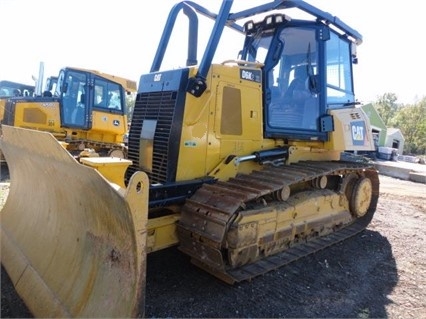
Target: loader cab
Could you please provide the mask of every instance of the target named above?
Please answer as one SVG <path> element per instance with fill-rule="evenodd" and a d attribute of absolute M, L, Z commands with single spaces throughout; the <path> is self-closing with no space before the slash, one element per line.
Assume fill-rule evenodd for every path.
<path fill-rule="evenodd" d="M 1 99 L 5 99 L 9 97 L 30 97 L 34 96 L 35 90 L 35 86 L 20 83 L 9 81 L 0 81 L 0 97 Z"/>
<path fill-rule="evenodd" d="M 12 116 L 9 114 L 5 114 L 7 99 L 14 97 L 30 97 L 34 96 L 35 90 L 35 86 L 15 82 L 11 81 L 3 80 L 0 83 L 0 124 L 5 120 L 5 115 Z"/>
<path fill-rule="evenodd" d="M 106 120 L 106 115 L 98 115 L 100 114 L 110 114 L 110 118 L 120 118 L 124 116 L 126 111 L 125 106 L 125 89 L 119 84 L 97 75 L 97 74 L 82 70 L 66 68 L 62 70 L 58 76 L 55 95 L 59 95 L 62 101 L 61 114 L 61 118 L 62 126 L 87 130 L 92 129 L 96 129 L 94 122 L 98 116 Z M 116 125 L 115 123 L 121 120 L 113 120 L 111 125 Z M 117 125 L 126 126 L 126 123 L 121 123 Z M 101 120 L 96 121 L 101 123 Z"/>
<path fill-rule="evenodd" d="M 264 101 L 264 129 L 266 137 L 275 138 L 284 138 L 304 140 L 327 140 L 329 132 L 333 130 L 332 121 L 328 112 L 332 108 L 352 107 L 356 103 L 353 89 L 352 68 L 353 55 L 352 48 L 353 43 L 346 37 L 336 32 L 323 23 L 312 21 L 293 20 L 281 14 L 266 17 L 262 22 L 248 22 L 244 25 L 246 37 L 241 59 L 251 61 L 259 61 L 264 63 L 263 73 Z"/>
<path fill-rule="evenodd" d="M 51 76 L 46 79 L 45 87 L 43 92 L 43 96 L 52 96 L 55 94 L 58 80 L 58 77 L 56 76 Z"/>

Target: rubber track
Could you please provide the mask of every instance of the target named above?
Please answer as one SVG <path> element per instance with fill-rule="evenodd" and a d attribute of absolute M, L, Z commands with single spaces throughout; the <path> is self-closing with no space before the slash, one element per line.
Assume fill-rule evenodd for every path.
<path fill-rule="evenodd" d="M 217 223 L 226 229 L 232 216 L 241 205 L 237 203 L 243 199 L 245 203 L 279 189 L 284 186 L 312 180 L 316 177 L 339 174 L 346 175 L 353 172 L 363 172 L 364 176 L 370 179 L 372 183 L 372 197 L 369 209 L 363 217 L 357 219 L 351 224 L 328 235 L 312 239 L 307 242 L 300 242 L 280 253 L 266 257 L 256 262 L 233 269 L 229 269 L 225 272 L 213 268 L 199 261 L 192 255 L 192 262 L 212 274 L 230 284 L 246 280 L 250 280 L 255 277 L 266 273 L 349 238 L 364 230 L 370 222 L 376 210 L 379 194 L 379 180 L 377 171 L 372 165 L 352 162 L 319 162 L 307 161 L 280 167 L 266 167 L 262 170 L 253 172 L 249 174 L 242 174 L 228 181 L 210 185 L 203 185 L 189 201 L 185 209 L 197 215 L 195 211 L 202 210 L 216 211 L 215 215 L 221 215 Z M 224 229 L 222 238 L 213 237 L 190 225 L 179 225 L 187 230 L 194 232 L 219 246 L 226 237 L 226 230 Z M 224 199 L 224 194 L 234 199 L 234 205 Z M 179 247 L 182 251 L 187 252 L 190 247 Z M 206 192 L 210 194 L 210 198 L 206 204 Z M 217 204 L 223 202 L 223 209 Z M 213 188 L 215 195 L 211 195 Z M 210 222 L 215 219 L 210 217 Z"/>

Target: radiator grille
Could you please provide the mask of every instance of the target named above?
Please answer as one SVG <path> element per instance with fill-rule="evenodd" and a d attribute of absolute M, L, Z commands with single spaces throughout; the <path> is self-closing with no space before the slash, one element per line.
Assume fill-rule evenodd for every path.
<path fill-rule="evenodd" d="M 175 116 L 176 97 L 177 93 L 173 91 L 163 91 L 161 92 L 156 92 L 142 93 L 138 94 L 133 112 L 131 128 L 129 133 L 128 148 L 128 158 L 133 161 L 133 165 L 128 168 L 126 175 L 126 181 L 130 178 L 133 173 L 139 170 L 139 154 L 140 134 L 144 120 L 156 120 L 157 122 L 154 138 L 153 153 L 153 159 L 152 172 L 147 172 L 151 184 L 159 183 L 163 184 L 175 180 L 174 170 L 169 171 L 168 166 L 170 159 L 170 148 L 172 136 L 173 120 Z"/>

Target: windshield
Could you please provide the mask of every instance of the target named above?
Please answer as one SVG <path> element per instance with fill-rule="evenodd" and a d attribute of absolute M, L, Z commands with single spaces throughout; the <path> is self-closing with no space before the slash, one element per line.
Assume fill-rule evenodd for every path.
<path fill-rule="evenodd" d="M 35 87 L 29 85 L 18 83 L 7 81 L 1 81 L 0 84 L 0 97 L 30 97 L 34 96 L 34 93 Z"/>

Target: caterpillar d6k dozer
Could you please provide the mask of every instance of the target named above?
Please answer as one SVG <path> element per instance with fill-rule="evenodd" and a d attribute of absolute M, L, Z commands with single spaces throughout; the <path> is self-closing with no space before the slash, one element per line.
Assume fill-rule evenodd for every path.
<path fill-rule="evenodd" d="M 4 116 L 0 118 L 1 124 L 50 132 L 60 141 L 64 142 L 68 150 L 75 156 L 91 156 L 95 150 L 97 156 L 113 156 L 123 158 L 127 157 L 127 149 L 124 144 L 124 137 L 128 130 L 127 121 L 126 95 L 137 91 L 136 82 L 131 80 L 93 70 L 69 67 L 62 68 L 57 77 L 51 77 L 47 85 L 52 85 L 52 80 L 56 80 L 55 92 L 48 91 L 40 92 L 34 96 L 24 97 L 24 96 L 9 98 L 5 104 Z M 40 84 L 42 81 L 42 75 L 40 75 Z"/>
<path fill-rule="evenodd" d="M 1 214 L 2 261 L 18 292 L 35 316 L 120 317 L 143 315 L 146 255 L 151 252 L 176 245 L 180 251 L 190 256 L 193 263 L 222 280 L 231 284 L 253 278 L 354 235 L 366 228 L 375 213 L 379 192 L 379 175 L 372 164 L 340 160 L 341 152 L 373 150 L 374 146 L 369 120 L 358 105 L 354 93 L 353 68 L 356 61 L 356 46 L 361 43 L 361 35 L 337 18 L 302 1 L 278 0 L 231 13 L 232 0 L 224 0 L 217 14 L 191 1 L 178 2 L 171 10 L 149 73 L 141 75 L 129 135 L 127 159 L 107 158 L 88 158 L 80 163 L 71 157 L 50 133 L 4 125 L 2 143 L 6 158 L 11 164 L 11 190 Z M 169 70 L 161 70 L 177 17 L 188 17 L 189 32 L 186 65 Z M 213 20 L 211 33 L 200 63 L 197 58 L 199 16 Z M 239 36 L 241 40 L 237 59 L 214 63 L 215 53 L 223 53 L 221 39 L 225 40 L 228 52 Z M 173 57 L 179 57 L 173 45 Z"/>

